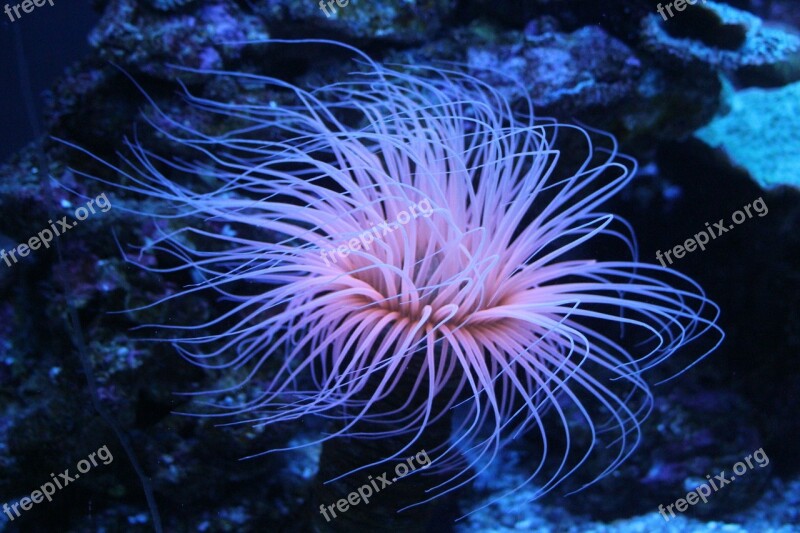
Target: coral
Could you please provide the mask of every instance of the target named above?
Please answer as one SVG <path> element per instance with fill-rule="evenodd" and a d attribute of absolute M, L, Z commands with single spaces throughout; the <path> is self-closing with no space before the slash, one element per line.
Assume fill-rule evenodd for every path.
<path fill-rule="evenodd" d="M 375 39 L 397 42 L 419 42 L 434 35 L 442 28 L 444 20 L 456 10 L 456 0 L 414 0 L 391 2 L 376 2 L 369 0 L 350 0 L 341 8 L 333 1 L 333 9 L 326 6 L 327 16 L 316 0 L 259 0 L 252 3 L 254 8 L 271 27 L 284 29 L 289 28 L 299 29 L 311 27 L 318 31 L 334 32 L 342 38 Z"/>
<path fill-rule="evenodd" d="M 194 8 L 178 14 L 167 14 L 142 10 L 134 0 L 112 0 L 99 24 L 90 35 L 90 44 L 97 49 L 101 58 L 109 60 L 128 69 L 167 79 L 190 78 L 186 74 L 177 71 L 169 65 L 205 68 L 222 68 L 226 62 L 239 58 L 243 48 L 242 41 L 265 41 L 268 37 L 268 31 L 259 17 L 246 13 L 234 3 L 222 1 L 206 2 L 190 6 Z"/>
<path fill-rule="evenodd" d="M 750 88 L 738 91 L 727 90 L 727 111 L 696 132 L 696 136 L 714 148 L 723 148 L 734 164 L 743 167 L 761 187 L 767 188 L 783 184 L 800 187 L 800 138 L 797 133 L 800 129 L 800 81 L 785 87 L 774 89 Z"/>
<path fill-rule="evenodd" d="M 613 105 L 630 96 L 635 88 L 636 80 L 641 74 L 641 64 L 629 48 L 597 27 L 586 27 L 569 34 L 548 32 L 534 36 L 529 36 L 527 42 L 482 48 L 473 46 L 467 51 L 467 63 L 473 72 L 485 72 L 496 69 L 496 74 L 487 74 L 487 81 L 510 99 L 520 98 L 524 94 L 530 94 L 534 105 L 549 109 L 557 108 L 566 115 L 578 109 L 602 105 Z M 586 54 L 587 49 L 593 50 L 593 54 Z"/>
<path fill-rule="evenodd" d="M 758 79 L 784 78 L 787 82 L 800 78 L 800 69 L 792 65 L 800 51 L 800 34 L 765 24 L 759 17 L 722 3 L 708 1 L 691 7 L 664 22 L 661 16 L 654 14 L 645 17 L 642 23 L 643 46 L 657 55 L 689 64 L 699 64 L 711 69 L 742 78 L 743 82 L 756 83 Z M 788 69 L 788 72 L 780 73 L 781 69 Z"/>
<path fill-rule="evenodd" d="M 658 140 L 684 138 L 712 118 L 718 107 L 720 83 L 716 74 L 706 71 L 693 72 L 690 76 L 664 68 L 648 54 L 639 52 L 595 25 L 565 33 L 553 17 L 544 17 L 529 21 L 524 32 L 497 32 L 496 28 L 478 23 L 454 31 L 452 36 L 418 48 L 390 54 L 390 60 L 399 63 L 425 64 L 444 59 L 466 64 L 514 103 L 522 103 L 527 97 L 533 101 L 537 113 L 566 120 L 578 119 L 616 133 L 630 148 L 646 153 Z M 584 53 L 591 48 L 592 54 Z"/>

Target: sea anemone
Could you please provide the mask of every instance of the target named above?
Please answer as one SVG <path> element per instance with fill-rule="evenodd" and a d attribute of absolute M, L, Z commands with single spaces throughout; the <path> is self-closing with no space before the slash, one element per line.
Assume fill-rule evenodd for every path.
<path fill-rule="evenodd" d="M 640 425 L 651 409 L 651 394 L 643 373 L 702 335 L 715 332 L 718 345 L 717 308 L 691 279 L 670 269 L 638 262 L 633 233 L 625 222 L 599 208 L 631 180 L 636 162 L 620 154 L 611 135 L 535 117 L 530 101 L 512 103 L 492 87 L 455 67 L 381 66 L 364 57 L 365 69 L 337 82 L 307 90 L 274 78 L 239 72 L 191 71 L 205 75 L 245 79 L 292 95 L 294 104 L 220 102 L 185 93 L 188 101 L 200 111 L 243 124 L 221 135 L 200 131 L 154 107 L 150 122 L 158 132 L 194 158 L 164 158 L 135 141 L 127 143 L 134 157 L 115 170 L 127 180 L 114 186 L 161 200 L 175 211 L 158 213 L 174 227 L 146 248 L 171 253 L 181 265 L 152 271 L 191 269 L 200 281 L 172 298 L 209 288 L 235 304 L 206 323 L 169 327 L 185 330 L 172 341 L 183 356 L 206 369 L 245 369 L 241 384 L 207 393 L 221 395 L 249 387 L 257 376 L 269 382 L 238 405 L 218 405 L 225 415 L 252 413 L 249 422 L 263 426 L 315 415 L 333 420 L 336 427 L 315 442 L 341 439 L 401 442 L 382 459 L 400 458 L 414 452 L 427 427 L 455 416 L 450 439 L 427 451 L 436 470 L 448 476 L 431 489 L 431 498 L 466 484 L 490 464 L 507 440 L 524 432 L 536 432 L 541 443 L 540 458 L 525 483 L 537 478 L 541 495 L 579 467 L 598 443 L 617 446 L 615 458 L 596 478 L 604 477 L 630 455 L 640 438 Z M 566 409 L 581 414 L 592 441 L 575 459 Z M 576 139 L 566 159 L 579 162 L 565 175 L 555 137 L 571 132 Z M 596 242 L 609 239 L 620 244 L 624 260 L 598 260 Z M 566 445 L 549 471 L 544 464 L 555 459 L 549 442 L 554 431 Z M 200 176 L 217 184 L 209 191 L 195 184 L 176 175 Z M 203 225 L 211 221 L 230 230 L 213 233 Z M 558 423 L 555 427 L 543 420 L 547 410 Z"/>

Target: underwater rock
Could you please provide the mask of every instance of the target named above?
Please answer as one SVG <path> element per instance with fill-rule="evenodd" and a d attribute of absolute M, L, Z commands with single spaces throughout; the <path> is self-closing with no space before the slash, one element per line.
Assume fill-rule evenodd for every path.
<path fill-rule="evenodd" d="M 661 68 L 647 55 L 639 56 L 625 44 L 596 26 L 582 28 L 572 33 L 557 32 L 558 23 L 549 16 L 529 21 L 524 33 L 510 32 L 497 35 L 481 26 L 472 27 L 472 34 L 456 34 L 453 42 L 430 45 L 401 59 L 413 59 L 417 62 L 432 61 L 437 57 L 463 61 L 459 56 L 453 57 L 453 50 L 460 50 L 456 43 L 475 43 L 466 46 L 466 61 L 472 73 L 512 99 L 531 98 L 537 114 L 571 120 L 576 118 L 613 132 L 634 151 L 645 151 L 660 140 L 681 138 L 690 134 L 698 127 L 710 120 L 718 108 L 720 83 L 714 73 L 698 72 L 691 76 Z"/>
<path fill-rule="evenodd" d="M 628 144 L 636 143 L 643 150 L 659 140 L 685 137 L 711 118 L 717 109 L 719 85 L 714 73 L 706 70 L 687 76 L 660 67 L 646 54 L 640 55 L 626 44 L 597 26 L 583 27 L 571 33 L 560 31 L 560 21 L 552 15 L 529 20 L 524 31 L 505 31 L 477 21 L 465 28 L 454 28 L 449 36 L 411 51 L 390 52 L 387 60 L 420 64 L 446 60 L 467 63 L 473 72 L 502 92 L 521 98 L 529 93 L 540 115 L 551 115 L 570 120 L 576 118 L 611 131 Z M 209 79 L 169 69 L 164 63 L 247 69 L 247 60 L 236 50 L 223 57 L 211 40 L 243 39 L 242 33 L 253 26 L 252 15 L 218 35 L 206 36 L 196 30 L 184 38 L 166 40 L 145 37 L 171 33 L 187 21 L 199 26 L 215 18 L 198 14 L 214 12 L 232 16 L 233 7 L 208 9 L 205 3 L 193 3 L 178 14 L 164 14 L 129 4 L 127 0 L 114 0 L 93 37 L 102 59 L 113 53 L 123 67 L 169 79 L 177 77 L 198 84 L 209 84 Z M 371 21 L 375 11 L 386 12 L 386 5 L 351 3 L 338 10 L 337 20 L 327 20 L 314 3 L 283 1 L 260 2 L 254 7 L 267 26 L 281 27 L 283 33 L 303 30 L 292 24 L 319 25 L 346 35 L 412 42 L 431 34 L 450 8 L 449 3 L 413 5 L 414 12 L 425 10 L 424 16 L 408 16 L 416 24 L 431 25 L 412 29 L 394 20 L 392 35 L 353 25 L 352 19 Z M 70 138 L 80 141 L 83 137 L 106 131 L 111 133 L 130 126 L 136 103 L 142 104 L 142 98 L 134 96 L 135 86 L 96 60 L 81 71 L 71 73 L 54 94 L 53 113 L 65 118 L 68 114 L 63 108 L 82 110 L 87 99 L 91 99 L 99 114 L 93 122 L 100 131 L 85 132 L 82 124 L 67 123 Z M 307 57 L 287 55 L 296 59 L 290 68 L 308 68 L 313 81 L 347 75 L 347 67 L 318 68 L 341 51 L 328 48 L 325 55 L 315 54 L 317 67 L 312 69 Z M 273 62 L 290 51 L 273 45 L 251 46 L 268 55 L 267 62 Z M 224 87 L 225 99 L 236 100 L 242 88 Z M 515 74 L 524 85 L 518 86 L 507 78 Z M 254 37 L 267 37 L 263 25 Z M 410 3 L 397 10 L 412 10 Z M 138 76 L 136 81 L 145 84 L 149 81 Z M 213 58 L 205 64 L 199 57 Z M 145 88 L 153 95 L 153 85 Z M 277 63 L 266 69 L 281 68 Z"/>
<path fill-rule="evenodd" d="M 653 12 L 653 7 L 645 0 L 605 0 L 601 2 L 589 2 L 582 0 L 462 0 L 456 14 L 460 20 L 472 21 L 477 20 L 486 21 L 507 27 L 518 29 L 524 27 L 525 22 L 535 18 L 549 17 L 557 20 L 564 30 L 573 31 L 585 26 L 597 26 L 627 43 L 634 43 L 639 32 L 640 19 Z"/>
<path fill-rule="evenodd" d="M 653 415 L 642 427 L 643 433 L 639 447 L 617 470 L 585 489 L 579 490 L 584 484 L 589 483 L 614 451 L 600 446 L 581 468 L 545 499 L 552 503 L 559 503 L 576 515 L 591 508 L 593 517 L 608 520 L 654 511 L 660 504 L 672 503 L 706 481 L 706 475 L 714 476 L 724 469 L 729 473 L 734 465 L 764 445 L 756 425 L 753 410 L 744 399 L 732 392 L 680 389 L 665 397 L 656 397 Z M 706 504 L 696 506 L 685 514 L 691 516 L 719 516 L 754 502 L 767 482 L 771 468 L 769 464 L 769 449 L 765 449 L 767 460 L 763 468 L 756 465 L 733 484 L 714 492 Z M 582 449 L 593 436 L 575 423 L 572 445 Z M 562 495 L 578 490 L 567 498 Z"/>
<path fill-rule="evenodd" d="M 171 416 L 175 411 L 200 412 L 175 392 L 197 388 L 223 388 L 231 385 L 229 374 L 224 383 L 188 364 L 168 348 L 137 340 L 159 332 L 134 333 L 130 330 L 145 323 L 183 322 L 210 316 L 211 301 L 195 297 L 178 308 L 148 309 L 133 313 L 118 313 L 166 297 L 192 281 L 188 278 L 164 277 L 127 266 L 125 254 L 138 252 L 126 247 L 121 253 L 112 236 L 112 227 L 122 242 L 148 242 L 164 230 L 124 209 L 143 210 L 142 206 L 117 194 L 108 213 L 95 215 L 57 239 L 64 258 L 60 263 L 54 252 L 40 253 L 32 265 L 0 266 L 0 387 L 11 392 L 0 406 L 0 501 L 14 502 L 50 479 L 50 472 L 65 470 L 99 446 L 108 445 L 115 461 L 82 477 L 47 504 L 47 509 L 24 516 L 26 531 L 78 530 L 88 508 L 98 506 L 97 517 L 110 530 L 137 531 L 151 527 L 139 484 L 114 433 L 92 407 L 90 390 L 65 320 L 64 284 L 70 288 L 70 301 L 82 319 L 96 399 L 128 435 L 162 505 L 164 530 L 244 531 L 243 526 L 253 519 L 285 531 L 310 488 L 311 474 L 298 475 L 298 463 L 308 466 L 309 458 L 300 454 L 246 461 L 240 458 L 262 452 L 271 444 L 281 446 L 300 430 L 290 424 L 278 430 L 247 427 L 233 432 L 220 429 L 215 419 Z M 0 232 L 7 235 L 0 245 L 21 242 L 47 224 L 49 200 L 34 166 L 36 145 L 31 145 L 0 170 Z M 83 195 L 97 194 L 99 183 L 79 180 L 63 167 L 59 149 L 49 150 L 51 175 L 64 186 Z M 66 214 L 83 200 L 65 189 L 56 188 L 56 215 Z M 139 263 L 163 266 L 169 258 L 145 252 Z"/>
<path fill-rule="evenodd" d="M 696 132 L 696 136 L 713 148 L 722 148 L 734 164 L 747 170 L 752 177 L 762 187 L 767 188 L 783 184 L 800 187 L 800 90 L 800 81 L 785 87 L 774 89 L 750 88 L 739 91 L 728 90 L 726 100 L 728 112 L 719 116 Z"/>
<path fill-rule="evenodd" d="M 407 43 L 418 42 L 433 36 L 442 28 L 444 19 L 453 13 L 456 7 L 456 0 L 421 0 L 390 2 L 377 2 L 365 0 L 325 0 L 321 3 L 316 0 L 259 0 L 252 3 L 257 14 L 261 14 L 272 28 L 273 24 L 276 30 L 295 32 L 309 38 L 309 28 L 316 32 L 321 30 L 334 33 L 337 38 L 375 39 Z"/>
<path fill-rule="evenodd" d="M 535 106 L 550 109 L 557 108 L 563 115 L 593 106 L 614 104 L 632 95 L 635 85 L 635 79 L 641 75 L 641 64 L 629 48 L 597 27 L 586 27 L 569 34 L 548 32 L 537 35 L 527 35 L 527 41 L 490 47 L 471 47 L 467 52 L 467 64 L 473 74 L 480 73 L 482 79 L 501 92 L 514 98 L 522 97 L 524 92 L 530 94 Z M 516 85 L 509 77 L 522 81 L 523 86 Z M 585 54 L 587 49 L 592 50 L 592 54 Z"/>
<path fill-rule="evenodd" d="M 691 6 L 665 21 L 657 13 L 646 16 L 642 23 L 642 37 L 644 46 L 658 56 L 689 64 L 699 64 L 709 69 L 722 72 L 735 78 L 744 85 L 779 85 L 800 79 L 800 64 L 797 57 L 800 52 L 800 36 L 766 24 L 757 16 L 722 3 L 708 1 Z"/>
<path fill-rule="evenodd" d="M 186 5 L 194 1 L 195 0 L 146 0 L 147 4 L 156 9 L 163 11 L 169 11 L 177 9 Z"/>
<path fill-rule="evenodd" d="M 759 16 L 765 21 L 784 27 L 795 28 L 800 28 L 800 11 L 796 0 L 726 0 L 726 3 L 736 8 L 744 10 Z"/>
<path fill-rule="evenodd" d="M 208 69 L 218 69 L 240 58 L 244 45 L 231 43 L 256 40 L 263 41 L 269 37 L 266 27 L 259 17 L 245 12 L 235 3 L 218 0 L 193 5 L 191 11 L 169 14 L 146 8 L 134 0 L 112 0 L 107 7 L 98 25 L 90 34 L 89 42 L 99 52 L 99 57 L 131 70 L 166 79 L 195 79 L 187 73 L 177 71 L 169 65 Z"/>
<path fill-rule="evenodd" d="M 768 449 L 764 449 L 762 436 L 759 432 L 755 410 L 744 398 L 733 392 L 717 390 L 690 391 L 682 388 L 675 391 L 667 397 L 656 399 L 654 419 L 658 436 L 651 439 L 652 450 L 642 451 L 642 458 L 633 460 L 649 465 L 647 473 L 639 482 L 665 499 L 664 503 L 671 502 L 687 493 L 723 471 L 730 477 L 733 466 L 761 448 L 764 456 L 760 461 L 751 459 L 752 467 L 736 477 L 736 483 L 718 487 L 704 505 L 693 508 L 689 515 L 716 516 L 737 510 L 754 502 L 760 495 L 769 478 L 771 468 Z"/>
<path fill-rule="evenodd" d="M 538 116 L 552 116 L 568 121 L 577 119 L 614 133 L 630 153 L 645 158 L 659 141 L 686 138 L 713 117 L 719 106 L 721 85 L 717 74 L 706 69 L 677 70 L 664 67 L 647 52 L 636 50 L 597 26 L 585 27 L 570 33 L 563 32 L 557 18 L 547 16 L 528 20 L 524 31 L 504 31 L 490 24 L 475 22 L 467 27 L 454 29 L 448 38 L 437 40 L 418 48 L 388 53 L 387 62 L 423 65 L 446 61 L 468 65 L 471 74 L 486 82 L 512 100 L 531 98 Z M 319 83 L 318 74 L 314 73 L 310 81 Z M 520 82 L 515 82 L 510 76 L 516 76 Z M 340 76 L 345 76 L 348 71 L 342 70 Z"/>

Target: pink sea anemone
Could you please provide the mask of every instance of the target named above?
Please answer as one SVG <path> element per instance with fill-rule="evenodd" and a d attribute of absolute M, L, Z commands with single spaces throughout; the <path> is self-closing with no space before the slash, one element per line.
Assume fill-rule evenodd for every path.
<path fill-rule="evenodd" d="M 203 280 L 183 293 L 211 288 L 236 305 L 204 324 L 187 325 L 182 330 L 218 331 L 217 335 L 179 336 L 173 343 L 186 358 L 207 369 L 247 368 L 245 381 L 210 395 L 246 388 L 254 376 L 267 376 L 270 385 L 237 406 L 226 406 L 226 414 L 253 413 L 253 424 L 274 424 L 315 414 L 340 423 L 319 441 L 351 436 L 367 439 L 407 437 L 391 457 L 406 456 L 426 427 L 455 411 L 460 412 L 449 442 L 428 452 L 435 466 L 452 474 L 432 492 L 438 495 L 463 484 L 487 467 L 507 440 L 523 431 L 540 434 L 542 459 L 527 481 L 541 475 L 553 453 L 547 444 L 555 431 L 568 446 L 539 486 L 543 494 L 580 465 L 598 442 L 617 446 L 616 458 L 598 477 L 610 472 L 633 451 L 652 399 L 643 373 L 707 332 L 722 335 L 715 323 L 718 311 L 693 281 L 675 271 L 636 261 L 636 247 L 628 225 L 600 207 L 630 181 L 636 162 L 620 154 L 611 135 L 535 118 L 529 101 L 521 112 L 493 88 L 468 74 L 442 68 L 404 67 L 392 70 L 367 60 L 365 71 L 310 91 L 273 78 L 233 72 L 204 72 L 208 75 L 246 79 L 294 94 L 295 105 L 225 103 L 186 94 L 199 110 L 242 121 L 243 127 L 220 135 L 197 131 L 157 109 L 152 124 L 162 135 L 195 154 L 194 160 L 165 159 L 137 143 L 128 143 L 134 156 L 119 171 L 128 181 L 116 186 L 162 200 L 176 209 L 165 216 L 175 229 L 147 247 L 173 253 L 182 266 L 163 270 L 190 269 Z M 575 170 L 561 177 L 555 139 L 559 132 L 580 135 L 585 152 Z M 565 407 L 575 406 L 591 432 L 591 447 L 573 450 Z M 607 238 L 624 244 L 627 260 L 605 261 L 593 259 L 591 244 Z M 409 398 L 400 409 L 381 408 L 400 382 L 411 383 Z M 176 174 L 200 175 L 217 183 L 212 193 L 180 184 Z M 200 227 L 207 220 L 225 223 L 232 231 L 214 233 Z M 544 411 L 554 409 L 559 427 L 543 423 Z"/>

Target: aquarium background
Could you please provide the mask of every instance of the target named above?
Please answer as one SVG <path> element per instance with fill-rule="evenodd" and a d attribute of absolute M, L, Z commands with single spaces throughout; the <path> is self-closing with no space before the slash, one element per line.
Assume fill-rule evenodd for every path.
<path fill-rule="evenodd" d="M 159 274 L 141 268 L 136 248 L 158 235 L 160 226 L 146 215 L 152 202 L 83 176 L 82 172 L 118 179 L 88 154 L 121 165 L 126 138 L 168 148 L 168 143 L 145 124 L 152 102 L 173 116 L 223 132 L 229 125 L 201 116 L 182 98 L 182 86 L 199 96 L 233 102 L 281 99 L 258 84 L 236 84 L 171 66 L 250 72 L 308 87 L 345 78 L 354 68 L 352 51 L 325 44 L 288 45 L 266 42 L 270 39 L 328 39 L 353 45 L 381 63 L 423 65 L 446 61 L 485 81 L 512 101 L 530 98 L 538 116 L 610 132 L 640 165 L 632 183 L 607 203 L 607 211 L 623 216 L 636 231 L 640 261 L 657 265 L 658 257 L 723 219 L 729 230 L 665 265 L 694 279 L 721 309 L 718 323 L 727 336 L 716 350 L 684 373 L 652 389 L 654 406 L 637 449 L 618 469 L 581 491 L 610 461 L 601 450 L 563 484 L 534 502 L 536 483 L 513 491 L 533 470 L 540 442 L 524 434 L 505 447 L 499 460 L 472 483 L 438 501 L 430 522 L 393 528 L 390 487 L 383 503 L 356 506 L 341 515 L 374 514 L 369 530 L 436 532 L 576 531 L 800 531 L 800 168 L 800 7 L 795 0 L 747 0 L 682 2 L 550 0 L 350 0 L 322 8 L 313 0 L 57 0 L 37 5 L 25 0 L 15 16 L 0 12 L 0 249 L 10 251 L 94 198 L 99 209 L 48 247 L 0 265 L 0 505 L 0 531 L 359 531 L 335 520 L 320 526 L 315 498 L 320 451 L 318 446 L 242 459 L 272 449 L 294 447 L 325 431 L 324 422 L 308 416 L 276 427 L 221 426 L 226 420 L 182 414 L 196 411 L 192 398 L 177 393 L 228 387 L 232 378 L 189 364 L 167 343 L 145 342 L 146 337 L 168 338 L 168 331 L 139 326 L 205 322 L 218 313 L 218 300 L 210 293 L 189 294 L 176 306 L 147 306 L 197 281 L 189 273 Z M 753 466 L 677 516 L 658 512 L 748 457 Z M 666 380 L 693 362 L 678 355 L 649 376 L 651 382 Z M 59 481 L 51 498 L 32 492 Z M 151 257 L 153 266 L 169 267 L 168 259 Z M 590 438 L 576 426 L 574 438 Z"/>

